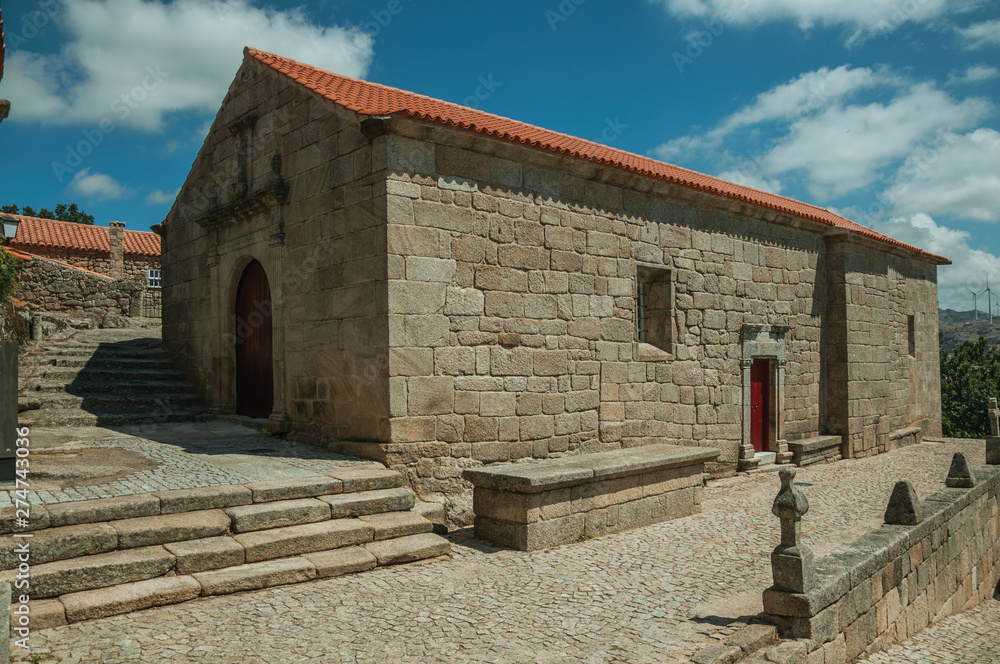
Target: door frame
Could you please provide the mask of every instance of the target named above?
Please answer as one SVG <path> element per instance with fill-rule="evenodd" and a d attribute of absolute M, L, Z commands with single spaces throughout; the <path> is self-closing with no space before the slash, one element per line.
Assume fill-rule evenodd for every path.
<path fill-rule="evenodd" d="M 751 429 L 750 434 L 751 444 L 756 452 L 773 451 L 774 443 L 771 435 L 774 429 L 774 414 L 773 409 L 774 399 L 772 374 L 773 370 L 772 365 L 774 360 L 767 358 L 755 358 L 751 364 Z M 756 386 L 759 381 L 763 388 L 760 392 L 760 404 L 762 412 L 755 415 L 757 391 Z M 763 433 L 759 442 L 759 449 L 754 443 L 760 429 Z M 759 367 L 763 364 L 763 371 L 755 371 L 755 367 Z"/>
<path fill-rule="evenodd" d="M 751 420 L 751 393 L 752 387 L 751 368 L 755 360 L 769 360 L 768 413 L 768 436 L 763 446 L 764 450 L 776 452 L 780 461 L 788 450 L 784 435 L 784 405 L 785 353 L 785 336 L 790 327 L 782 325 L 758 325 L 744 324 L 742 331 L 742 405 L 743 415 L 742 430 L 737 463 L 737 471 L 755 469 L 758 463 L 752 443 Z"/>

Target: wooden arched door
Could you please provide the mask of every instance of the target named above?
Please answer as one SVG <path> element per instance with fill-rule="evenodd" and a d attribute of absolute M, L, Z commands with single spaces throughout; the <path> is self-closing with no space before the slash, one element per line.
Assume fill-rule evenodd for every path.
<path fill-rule="evenodd" d="M 270 416 L 273 406 L 272 327 L 271 317 L 272 309 L 269 284 L 264 268 L 258 260 L 252 260 L 243 272 L 237 290 L 235 312 L 237 414 L 257 418 L 266 418 Z"/>

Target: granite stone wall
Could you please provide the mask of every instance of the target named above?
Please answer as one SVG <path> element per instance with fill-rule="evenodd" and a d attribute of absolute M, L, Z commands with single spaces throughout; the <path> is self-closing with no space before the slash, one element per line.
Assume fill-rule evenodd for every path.
<path fill-rule="evenodd" d="M 99 316 L 109 312 L 130 316 L 140 316 L 145 285 L 141 283 L 113 279 L 81 270 L 36 256 L 30 261 L 20 260 L 19 283 L 15 297 L 24 301 L 27 309 L 34 311 L 80 312 Z"/>
<path fill-rule="evenodd" d="M 279 429 L 291 420 L 300 439 L 316 442 L 334 439 L 372 441 L 388 439 L 388 337 L 386 280 L 384 151 L 374 151 L 354 115 L 302 90 L 271 70 L 247 62 L 230 90 L 192 171 L 164 225 L 163 335 L 214 411 L 234 412 L 236 391 L 234 307 L 240 276 L 252 258 L 261 262 L 268 276 L 273 312 L 275 404 L 272 418 Z M 239 142 L 250 152 L 244 182 L 237 182 L 233 164 Z M 378 458 L 380 449 L 368 446 L 364 453 Z"/>
<path fill-rule="evenodd" d="M 31 247 L 30 253 L 70 264 L 91 271 L 110 276 L 111 264 L 111 254 L 70 252 L 61 249 L 57 250 L 40 247 Z M 147 280 L 147 269 L 160 267 L 159 257 L 125 254 L 121 279 L 140 282 L 145 284 Z"/>

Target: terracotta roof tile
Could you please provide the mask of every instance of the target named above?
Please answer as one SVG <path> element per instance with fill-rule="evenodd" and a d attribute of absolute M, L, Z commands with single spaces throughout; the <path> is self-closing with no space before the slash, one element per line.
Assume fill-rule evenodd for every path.
<path fill-rule="evenodd" d="M 448 102 L 382 85 L 351 78 L 257 49 L 247 48 L 246 53 L 251 57 L 349 110 L 368 116 L 399 114 L 428 122 L 459 128 L 611 167 L 779 211 L 834 227 L 915 253 L 940 264 L 950 264 L 949 260 L 881 234 L 823 208 L 686 169 L 660 161 Z"/>
<path fill-rule="evenodd" d="M 9 243 L 12 248 L 26 250 L 39 247 L 65 249 L 87 252 L 110 253 L 110 243 L 109 228 L 105 226 L 97 226 L 17 215 L 4 215 L 14 217 L 20 221 L 16 238 Z M 146 231 L 134 231 L 125 229 L 124 254 L 131 255 L 160 256 L 160 237 L 154 233 Z"/>

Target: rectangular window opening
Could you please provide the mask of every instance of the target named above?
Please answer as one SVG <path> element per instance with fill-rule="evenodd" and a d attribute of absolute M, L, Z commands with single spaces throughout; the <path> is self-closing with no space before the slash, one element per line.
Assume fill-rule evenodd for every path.
<path fill-rule="evenodd" d="M 673 304 L 673 296 L 670 270 L 659 268 L 641 266 L 637 268 L 636 293 L 636 312 L 635 317 L 636 337 L 639 342 L 653 345 L 669 353 L 673 340 L 673 322 L 672 318 Z"/>
<path fill-rule="evenodd" d="M 147 287 L 153 289 L 157 289 L 161 288 L 161 269 L 147 269 Z"/>
<path fill-rule="evenodd" d="M 915 343 L 915 316 L 909 315 L 907 317 L 908 353 L 910 356 L 915 357 L 916 344 Z"/>

